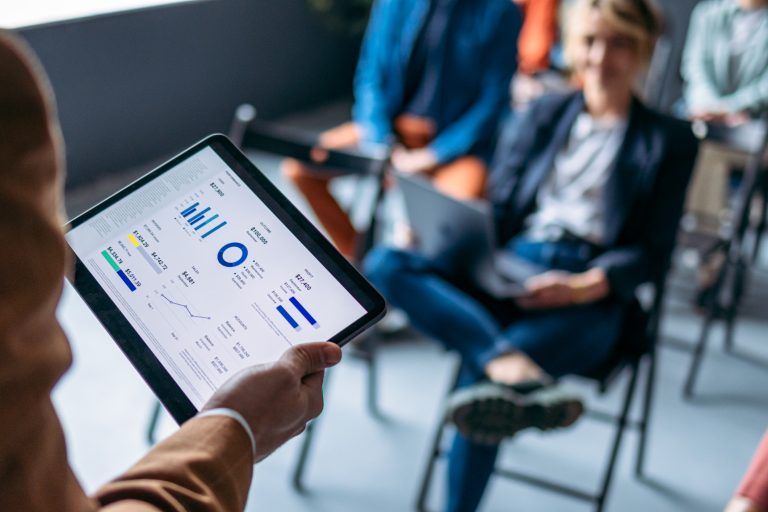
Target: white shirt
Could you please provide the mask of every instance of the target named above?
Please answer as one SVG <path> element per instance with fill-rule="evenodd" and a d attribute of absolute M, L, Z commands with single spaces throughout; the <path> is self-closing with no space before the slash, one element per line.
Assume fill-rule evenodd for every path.
<path fill-rule="evenodd" d="M 605 224 L 604 197 L 605 187 L 623 141 L 627 125 L 626 119 L 608 122 L 594 119 L 584 111 L 577 118 L 571 129 L 567 143 L 558 153 L 555 159 L 554 167 L 537 194 L 537 210 L 526 219 L 527 235 L 535 239 L 555 239 L 567 232 L 596 244 L 602 244 Z"/>

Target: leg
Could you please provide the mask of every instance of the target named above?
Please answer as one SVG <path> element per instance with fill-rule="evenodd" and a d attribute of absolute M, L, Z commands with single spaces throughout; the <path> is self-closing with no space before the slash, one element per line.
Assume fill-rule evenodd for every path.
<path fill-rule="evenodd" d="M 356 254 L 357 234 L 347 214 L 340 206 L 330 192 L 329 185 L 334 176 L 332 173 L 319 173 L 310 166 L 293 159 L 285 159 L 282 164 L 282 172 L 300 191 L 306 199 L 333 242 L 342 254 L 349 259 L 353 259 Z M 358 127 L 353 123 L 345 123 L 320 134 L 318 141 L 321 147 L 333 149 L 355 146 L 360 140 Z"/>
<path fill-rule="evenodd" d="M 446 348 L 458 351 L 464 362 L 472 364 L 478 373 L 482 373 L 487 361 L 495 355 L 495 341 L 501 332 L 499 323 L 483 304 L 435 272 L 427 259 L 415 253 L 385 248 L 376 248 L 367 256 L 364 265 L 366 274 L 371 281 L 383 294 L 391 304 L 404 310 L 416 328 L 430 337 L 442 343 Z"/>
<path fill-rule="evenodd" d="M 307 200 L 318 219 L 327 232 L 333 242 L 342 254 L 348 258 L 354 258 L 357 234 L 347 214 L 332 195 L 329 189 L 329 184 L 333 176 L 319 174 L 315 172 L 308 166 L 296 160 L 287 159 L 282 162 L 282 172 L 300 191 Z"/>
<path fill-rule="evenodd" d="M 484 197 L 487 173 L 486 164 L 479 158 L 472 156 L 464 156 L 446 165 L 437 168 L 432 175 L 433 182 L 438 189 L 447 194 L 460 199 L 476 199 Z"/>
<path fill-rule="evenodd" d="M 549 374 L 555 377 L 571 374 L 583 374 L 600 365 L 610 354 L 619 335 L 624 314 L 622 306 L 618 303 L 605 301 L 597 303 L 537 312 L 529 312 L 523 315 L 506 328 L 497 345 L 502 353 L 505 345 L 509 351 L 518 350 L 524 353 Z"/>
<path fill-rule="evenodd" d="M 477 509 L 494 469 L 500 445 L 490 445 L 474 443 L 456 432 L 449 454 L 448 463 L 448 494 L 446 512 L 471 512 Z M 458 382 L 458 388 L 466 387 L 480 380 L 482 376 L 468 366 L 462 365 Z"/>

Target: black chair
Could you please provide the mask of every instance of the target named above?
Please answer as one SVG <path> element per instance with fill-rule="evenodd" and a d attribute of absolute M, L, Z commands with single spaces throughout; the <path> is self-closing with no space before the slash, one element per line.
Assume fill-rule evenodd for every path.
<path fill-rule="evenodd" d="M 712 327 L 717 320 L 723 321 L 725 325 L 724 347 L 729 352 L 733 350 L 735 325 L 740 303 L 747 286 L 750 267 L 758 253 L 766 223 L 766 192 L 768 181 L 763 170 L 763 158 L 768 146 L 768 121 L 759 120 L 732 127 L 694 122 L 694 132 L 700 140 L 720 145 L 748 154 L 748 160 L 735 199 L 731 218 L 716 243 L 716 248 L 724 257 L 724 262 L 720 266 L 703 303 L 704 319 L 683 388 L 683 397 L 690 398 L 693 394 L 695 384 Z M 755 227 L 751 223 L 753 199 L 758 192 L 762 193 L 762 203 L 759 220 Z M 750 237 L 753 245 L 749 244 Z"/>
<path fill-rule="evenodd" d="M 653 287 L 651 300 L 646 301 L 647 307 L 642 307 L 639 302 L 634 303 L 622 330 L 622 334 L 607 362 L 601 367 L 588 374 L 580 376 L 594 383 L 601 395 L 614 385 L 622 373 L 629 375 L 619 414 L 587 409 L 585 417 L 612 423 L 615 428 L 609 453 L 597 492 L 590 492 L 559 482 L 500 467 L 494 468 L 494 475 L 519 481 L 594 504 L 596 512 L 603 510 L 614 473 L 618 455 L 626 426 L 633 426 L 639 429 L 638 454 L 635 465 L 635 475 L 641 478 L 644 474 L 646 448 L 655 377 L 656 345 L 664 296 L 664 280 L 660 279 Z M 433 439 L 431 450 L 418 495 L 416 509 L 420 512 L 427 512 L 426 504 L 437 459 L 445 453 L 442 444 L 447 423 L 443 420 L 439 425 Z M 630 422 L 629 413 L 644 361 L 646 372 L 641 416 L 638 421 Z M 456 380 L 450 390 L 455 389 Z"/>

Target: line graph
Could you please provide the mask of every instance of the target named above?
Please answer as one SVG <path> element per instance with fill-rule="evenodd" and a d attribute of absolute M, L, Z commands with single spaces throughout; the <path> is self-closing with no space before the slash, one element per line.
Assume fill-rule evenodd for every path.
<path fill-rule="evenodd" d="M 177 306 L 184 309 L 188 313 L 191 318 L 197 318 L 202 319 L 211 320 L 211 317 L 207 316 L 197 315 L 193 313 L 190 309 L 188 305 L 179 303 L 172 300 L 163 293 L 159 293 L 161 297 L 170 304 Z"/>

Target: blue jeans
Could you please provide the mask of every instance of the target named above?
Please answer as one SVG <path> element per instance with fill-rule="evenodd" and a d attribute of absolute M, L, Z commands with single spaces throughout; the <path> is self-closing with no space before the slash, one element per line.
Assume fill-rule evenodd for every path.
<path fill-rule="evenodd" d="M 484 379 L 484 366 L 495 357 L 513 351 L 522 351 L 553 377 L 588 372 L 605 361 L 619 336 L 623 315 L 622 305 L 615 300 L 605 300 L 595 303 L 541 311 L 522 311 L 513 300 L 499 300 L 481 292 L 454 276 L 441 275 L 426 258 L 416 253 L 386 248 L 377 248 L 365 259 L 365 270 L 368 277 L 391 304 L 404 310 L 418 330 L 460 354 L 462 362 L 458 387 L 465 387 Z M 476 510 L 492 473 L 499 447 L 472 443 L 457 433 L 449 455 L 449 481 L 448 512 L 470 512 Z M 547 268 L 575 272 L 583 272 L 594 255 L 592 247 L 580 242 L 533 242 L 517 237 L 507 247 L 517 255 Z"/>

